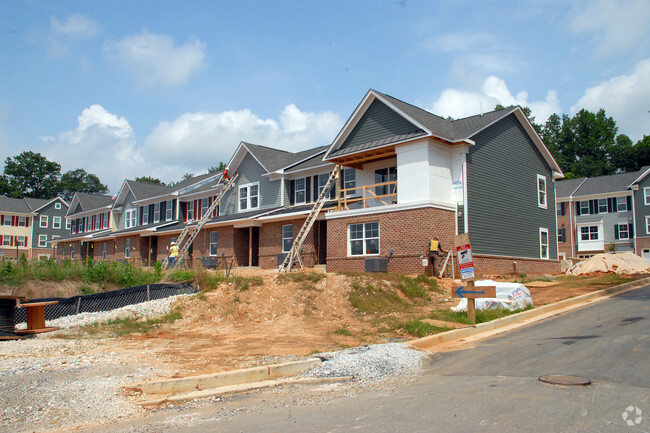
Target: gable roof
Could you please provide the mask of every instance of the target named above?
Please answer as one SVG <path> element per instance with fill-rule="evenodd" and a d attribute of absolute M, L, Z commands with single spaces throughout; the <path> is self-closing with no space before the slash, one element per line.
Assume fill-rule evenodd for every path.
<path fill-rule="evenodd" d="M 624 193 L 629 192 L 632 185 L 636 183 L 648 173 L 650 167 L 644 167 L 639 171 L 600 176 L 589 178 L 585 177 L 581 178 L 558 181 L 556 184 L 556 195 L 558 199 L 572 197 L 584 197 L 609 194 Z"/>
<path fill-rule="evenodd" d="M 452 144 L 459 143 L 474 144 L 472 137 L 493 124 L 514 113 L 548 164 L 555 172 L 557 177 L 563 177 L 561 169 L 519 106 L 512 107 L 456 120 L 448 120 L 415 106 L 375 90 L 370 89 L 355 110 L 330 146 L 323 159 L 327 161 L 343 156 L 391 146 L 420 137 L 432 137 Z M 376 128 L 374 134 L 360 134 L 356 128 L 365 122 Z M 387 120 L 390 116 L 391 125 L 387 127 L 381 120 Z"/>
<path fill-rule="evenodd" d="M 67 212 L 66 216 L 90 212 L 104 208 L 104 209 L 109 208 L 113 205 L 114 199 L 113 197 L 108 195 L 77 192 L 73 197 Z M 77 212 L 78 208 L 80 208 L 81 212 Z"/>
<path fill-rule="evenodd" d="M 39 209 L 56 200 L 56 198 L 51 200 L 35 198 L 31 198 L 25 197 L 24 199 L 26 203 L 32 212 L 34 212 L 38 209 Z"/>
<path fill-rule="evenodd" d="M 237 168 L 247 153 L 253 157 L 268 174 L 276 172 L 281 172 L 296 165 L 307 161 L 324 152 L 328 146 L 322 146 L 298 152 L 291 152 L 245 142 L 242 141 L 233 155 L 228 164 L 231 174 L 235 172 Z"/>
<path fill-rule="evenodd" d="M 644 166 L 637 172 L 635 172 L 639 175 L 627 186 L 631 186 L 630 187 L 634 184 L 638 183 L 644 179 L 649 173 L 650 175 L 650 166 Z"/>
<path fill-rule="evenodd" d="M 24 199 L 20 199 L 8 197 L 0 196 L 0 211 L 15 213 L 20 213 L 31 214 L 32 211 Z"/>
<path fill-rule="evenodd" d="M 581 177 L 583 178 L 578 178 L 563 180 L 556 182 L 556 199 L 570 198 L 587 179 L 586 177 Z"/>

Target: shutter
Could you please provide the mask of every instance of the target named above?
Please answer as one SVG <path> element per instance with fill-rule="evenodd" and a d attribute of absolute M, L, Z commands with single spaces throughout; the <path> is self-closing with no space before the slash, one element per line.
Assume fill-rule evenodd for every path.
<path fill-rule="evenodd" d="M 0 215 L 0 225 L 4 225 L 4 221 L 5 217 L 4 215 Z"/>
<path fill-rule="evenodd" d="M 589 200 L 589 214 L 593 215 L 597 213 L 596 211 L 597 207 L 597 203 L 595 203 L 595 200 Z"/>
<path fill-rule="evenodd" d="M 17 218 L 16 216 L 12 216 L 12 226 L 17 226 L 18 224 Z"/>
<path fill-rule="evenodd" d="M 289 199 L 289 204 L 293 206 L 295 202 L 295 180 L 291 180 L 290 182 Z"/>
<path fill-rule="evenodd" d="M 178 205 L 178 200 L 173 200 L 172 203 L 172 219 L 174 219 L 176 218 L 176 214 Z"/>
<path fill-rule="evenodd" d="M 26 217 L 26 227 L 29 227 L 29 222 L 30 218 L 28 217 Z"/>
<path fill-rule="evenodd" d="M 318 199 L 319 195 L 318 189 L 319 185 L 318 184 L 318 180 L 319 176 L 317 175 L 313 177 L 313 197 L 315 202 Z"/>
<path fill-rule="evenodd" d="M 615 200 L 617 199 L 613 198 L 608 198 L 607 201 L 608 209 L 608 213 L 611 213 L 616 211 Z"/>
<path fill-rule="evenodd" d="M 150 206 L 149 204 L 149 222 L 153 222 L 153 217 L 155 209 L 155 204 L 151 204 Z M 164 215 L 161 211 L 159 218 L 159 222 L 162 221 L 164 221 Z M 162 205 L 158 208 L 161 209 L 162 209 Z"/>
<path fill-rule="evenodd" d="M 627 196 L 626 198 L 627 204 L 627 210 L 630 211 L 632 210 L 632 198 L 631 196 Z"/>
<path fill-rule="evenodd" d="M 630 239 L 634 238 L 634 225 L 633 223 L 629 223 L 628 225 L 628 229 L 629 237 Z"/>
<path fill-rule="evenodd" d="M 619 229 L 618 224 L 615 224 L 615 240 L 619 240 Z"/>
<path fill-rule="evenodd" d="M 27 247 L 29 245 L 28 242 L 28 236 L 25 236 L 25 246 Z"/>
<path fill-rule="evenodd" d="M 12 235 L 11 238 L 11 246 L 15 246 L 15 236 Z"/>
<path fill-rule="evenodd" d="M 187 219 L 187 204 L 186 202 L 182 202 L 181 205 L 181 209 L 183 221 L 186 221 Z"/>
<path fill-rule="evenodd" d="M 562 228 L 561 230 L 561 234 L 562 242 L 566 242 L 566 228 Z"/>
<path fill-rule="evenodd" d="M 336 198 L 337 188 L 341 179 L 343 175 L 343 172 L 341 171 L 338 179 L 333 180 L 332 184 L 330 188 L 330 197 L 328 197 L 332 200 Z"/>
<path fill-rule="evenodd" d="M 160 203 L 160 221 L 166 221 L 166 201 L 164 201 Z"/>
<path fill-rule="evenodd" d="M 311 202 L 311 176 L 310 178 L 309 176 L 305 178 L 305 203 L 307 203 Z"/>
<path fill-rule="evenodd" d="M 581 215 L 580 211 L 581 213 L 580 201 L 577 201 L 575 202 L 576 206 L 576 215 L 579 216 Z"/>

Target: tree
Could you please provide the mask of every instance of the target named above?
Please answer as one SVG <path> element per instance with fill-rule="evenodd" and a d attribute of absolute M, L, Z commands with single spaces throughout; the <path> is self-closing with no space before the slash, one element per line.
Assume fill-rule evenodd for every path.
<path fill-rule="evenodd" d="M 221 171 L 222 171 L 226 168 L 226 164 L 223 162 L 219 162 L 218 166 L 214 166 L 209 168 L 208 171 L 209 174 L 215 173 Z"/>
<path fill-rule="evenodd" d="M 136 177 L 135 180 L 139 182 L 143 182 L 152 184 L 161 185 L 166 185 L 160 179 L 151 177 L 149 176 L 143 176 L 141 177 Z"/>
<path fill-rule="evenodd" d="M 633 145 L 631 139 L 625 135 L 622 134 L 617 137 L 617 151 L 615 160 L 618 168 L 622 171 L 628 172 L 640 170 L 642 167 L 650 165 L 650 136 L 644 136 L 644 138 Z"/>
<path fill-rule="evenodd" d="M 539 134 L 540 134 L 542 129 L 542 125 L 535 123 L 535 116 L 532 115 L 532 111 L 529 107 L 525 106 L 521 107 L 520 105 L 520 107 L 528 119 L 531 124 L 537 132 Z M 494 108 L 495 111 L 503 110 L 504 109 L 514 107 L 514 105 L 509 105 L 511 106 L 506 107 L 501 104 L 497 104 Z"/>
<path fill-rule="evenodd" d="M 100 182 L 99 178 L 96 175 L 88 173 L 83 169 L 77 169 L 66 172 L 61 176 L 59 188 L 59 194 L 67 201 L 71 200 L 75 193 L 75 192 L 96 193 L 104 193 L 108 192 L 108 187 Z"/>
<path fill-rule="evenodd" d="M 6 188 L 5 194 L 12 197 L 19 198 L 27 197 L 48 199 L 56 196 L 59 191 L 59 185 L 60 171 L 61 167 L 58 163 L 50 161 L 41 154 L 30 151 L 26 151 L 13 158 L 8 157 L 5 162 L 3 180 L 0 184 Z"/>
<path fill-rule="evenodd" d="M 182 177 L 181 181 L 184 181 L 192 178 L 195 176 L 191 173 L 185 173 Z"/>

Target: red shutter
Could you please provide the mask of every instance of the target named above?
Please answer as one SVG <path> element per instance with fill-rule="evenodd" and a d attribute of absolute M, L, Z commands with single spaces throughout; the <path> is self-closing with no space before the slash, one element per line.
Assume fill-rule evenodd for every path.
<path fill-rule="evenodd" d="M 11 242 L 10 246 L 15 246 L 15 236 L 12 235 L 11 238 Z"/>
<path fill-rule="evenodd" d="M 12 216 L 12 226 L 16 226 L 18 225 L 16 219 L 17 217 L 16 216 Z"/>
<path fill-rule="evenodd" d="M 4 223 L 5 215 L 0 215 L 0 225 L 4 225 Z"/>
<path fill-rule="evenodd" d="M 28 244 L 28 236 L 25 236 L 25 245 L 27 248 Z"/>
<path fill-rule="evenodd" d="M 30 219 L 29 217 L 26 217 L 26 227 L 29 227 L 29 223 Z"/>

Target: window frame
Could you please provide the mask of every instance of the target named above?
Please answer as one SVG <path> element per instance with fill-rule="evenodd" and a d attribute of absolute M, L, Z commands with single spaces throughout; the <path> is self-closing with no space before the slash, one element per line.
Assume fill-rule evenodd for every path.
<path fill-rule="evenodd" d="M 129 259 L 130 257 L 131 240 L 132 239 L 128 238 L 126 239 L 125 240 L 125 249 L 124 251 L 125 259 Z"/>
<path fill-rule="evenodd" d="M 362 223 L 348 224 L 347 229 L 347 242 L 348 256 L 353 257 L 374 256 L 378 256 L 381 250 L 380 246 L 381 244 L 380 225 L 379 221 L 371 221 Z M 361 253 L 354 253 L 355 248 L 352 243 L 356 241 L 361 241 L 362 249 Z M 369 253 L 368 243 L 376 239 L 376 252 Z M 360 233 L 356 230 L 361 226 L 361 237 L 353 237 L 353 226 L 356 233 Z M 376 236 L 368 236 L 368 231 L 376 231 Z"/>
<path fill-rule="evenodd" d="M 166 210 L 165 221 L 171 221 L 174 219 L 173 212 L 173 200 L 167 200 L 166 203 Z"/>
<path fill-rule="evenodd" d="M 38 247 L 42 248 L 46 248 L 47 246 L 48 238 L 47 234 L 39 234 L 38 237 Z M 44 237 L 44 241 L 43 239 Z"/>
<path fill-rule="evenodd" d="M 548 194 L 547 192 L 548 188 L 546 176 L 537 173 L 537 200 L 539 208 L 547 209 L 548 205 Z M 540 186 L 540 181 L 543 181 L 543 190 L 541 184 Z"/>
<path fill-rule="evenodd" d="M 187 202 L 186 209 L 186 221 L 192 221 L 194 220 L 195 212 L 194 200 L 192 200 Z"/>
<path fill-rule="evenodd" d="M 110 211 L 106 211 L 105 213 L 104 211 L 104 216 L 102 225 L 102 229 L 107 229 L 109 226 L 110 215 Z"/>
<path fill-rule="evenodd" d="M 650 205 L 650 187 L 644 187 L 644 203 L 646 206 Z"/>
<path fill-rule="evenodd" d="M 102 247 L 102 260 L 105 260 L 107 255 L 107 242 L 103 242 Z"/>
<path fill-rule="evenodd" d="M 593 225 L 591 226 L 587 225 L 583 225 L 579 227 L 580 229 L 580 240 L 583 241 L 591 241 L 600 240 L 599 233 L 599 226 L 597 225 Z M 595 235 L 596 237 L 594 239 L 594 230 L 592 229 L 595 229 Z M 585 239 L 585 234 L 587 237 L 587 239 Z M 586 231 L 584 230 L 587 229 Z"/>
<path fill-rule="evenodd" d="M 129 209 L 125 211 L 125 229 L 133 228 L 136 227 L 137 219 L 137 209 Z"/>
<path fill-rule="evenodd" d="M 203 218 L 207 213 L 207 211 L 209 207 L 209 198 L 205 197 L 206 198 L 201 198 L 200 207 L 201 205 L 200 214 L 200 218 Z"/>
<path fill-rule="evenodd" d="M 149 205 L 139 207 L 142 209 L 142 223 L 143 225 L 147 225 L 150 223 L 149 218 Z"/>
<path fill-rule="evenodd" d="M 4 215 L 4 221 L 3 225 L 6 226 L 12 226 L 12 221 L 13 219 L 11 215 Z"/>
<path fill-rule="evenodd" d="M 54 229 L 61 229 L 61 216 L 53 216 L 52 227 Z"/>
<path fill-rule="evenodd" d="M 327 173 L 323 173 L 325 174 L 321 174 L 317 175 L 317 195 L 314 199 L 315 202 L 321 194 L 331 174 Z M 325 180 L 322 182 L 322 186 L 321 183 L 322 180 Z"/>
<path fill-rule="evenodd" d="M 599 198 L 601 199 L 597 199 L 598 209 L 598 214 L 604 214 L 608 213 L 608 206 L 607 199 L 605 198 Z M 604 206 L 604 211 L 603 209 Z"/>
<path fill-rule="evenodd" d="M 17 235 L 16 238 L 16 246 L 19 247 L 26 247 L 26 237 L 23 235 Z"/>
<path fill-rule="evenodd" d="M 306 183 L 306 178 L 296 178 L 294 184 L 294 204 L 299 205 L 306 204 L 306 196 L 307 190 L 306 186 L 307 182 Z M 299 182 L 302 182 L 302 186 L 303 187 L 299 188 Z M 300 192 L 302 195 L 302 197 L 299 201 L 299 196 Z"/>
<path fill-rule="evenodd" d="M 158 202 L 154 204 L 153 217 L 153 224 L 158 223 L 160 222 L 161 204 L 162 203 Z"/>
<path fill-rule="evenodd" d="M 19 216 L 18 219 L 18 227 L 27 227 L 27 217 L 23 216 Z"/>
<path fill-rule="evenodd" d="M 11 235 L 4 234 L 2 238 L 2 246 L 11 246 Z"/>
<path fill-rule="evenodd" d="M 75 253 L 74 244 L 74 243 L 70 245 L 70 256 L 71 260 L 74 260 Z"/>
<path fill-rule="evenodd" d="M 48 215 L 40 215 L 39 218 L 39 228 L 48 228 L 49 223 L 49 219 Z"/>
<path fill-rule="evenodd" d="M 287 253 L 290 251 L 293 244 L 293 224 L 289 224 L 287 225 L 283 225 L 281 230 L 282 246 L 282 252 Z M 290 235 L 288 231 L 290 227 Z"/>
<path fill-rule="evenodd" d="M 352 191 L 348 191 L 346 195 L 348 197 L 354 196 L 356 193 L 356 168 L 344 168 L 343 171 L 343 189 L 347 190 L 348 189 L 352 189 Z"/>
<path fill-rule="evenodd" d="M 630 237 L 629 224 L 627 223 L 623 223 L 621 224 L 616 224 L 618 233 L 618 240 L 627 240 L 631 239 Z M 622 234 L 624 230 L 625 234 L 624 238 Z"/>
<path fill-rule="evenodd" d="M 550 244 L 549 229 L 540 227 L 539 230 L 540 255 L 540 259 L 549 260 L 550 258 Z M 543 242 L 544 238 L 544 234 L 546 237 L 546 243 Z"/>
<path fill-rule="evenodd" d="M 252 182 L 254 183 L 243 184 L 238 187 L 238 211 L 244 211 L 257 210 L 260 206 L 260 197 L 259 182 Z M 254 187 L 256 190 L 256 194 L 252 195 L 252 190 Z M 245 195 L 242 197 L 242 191 L 245 191 Z M 255 206 L 252 205 L 253 201 L 255 201 Z M 242 202 L 244 202 L 244 207 L 242 207 Z"/>
<path fill-rule="evenodd" d="M 628 212 L 629 210 L 627 204 L 627 196 L 619 196 L 621 197 L 616 197 L 617 203 L 617 212 Z M 622 210 L 621 207 L 625 207 Z M 621 202 L 622 199 L 622 204 Z"/>
<path fill-rule="evenodd" d="M 218 256 L 218 231 L 212 231 L 210 232 L 209 243 L 209 256 L 214 257 Z M 214 235 L 214 240 L 213 238 Z"/>
<path fill-rule="evenodd" d="M 58 202 L 54 204 L 54 208 L 57 210 L 60 210 L 61 208 L 61 203 Z"/>
<path fill-rule="evenodd" d="M 72 225 L 72 222 L 70 218 L 66 218 L 66 230 L 70 230 Z"/>
<path fill-rule="evenodd" d="M 650 234 L 650 216 L 645 216 L 645 218 L 646 234 Z"/>
<path fill-rule="evenodd" d="M 580 206 L 580 215 L 590 215 L 589 202 L 588 200 L 581 200 L 580 202 L 579 200 Z M 586 209 L 582 207 L 584 207 L 584 205 L 586 205 Z"/>

